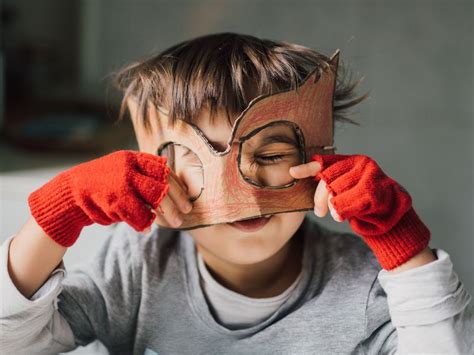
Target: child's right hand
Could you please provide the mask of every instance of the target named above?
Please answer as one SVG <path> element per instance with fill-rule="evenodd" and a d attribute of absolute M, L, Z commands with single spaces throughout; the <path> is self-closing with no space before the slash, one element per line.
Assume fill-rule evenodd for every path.
<path fill-rule="evenodd" d="M 169 212 L 164 214 L 170 218 L 178 215 L 177 208 L 186 214 L 190 209 L 190 203 L 170 169 L 166 164 L 166 157 L 158 156 L 149 153 L 121 150 L 87 162 L 80 164 L 61 173 L 30 195 L 28 201 L 32 215 L 47 235 L 59 244 L 66 247 L 73 245 L 79 236 L 83 227 L 96 223 L 107 225 L 120 221 L 124 221 L 138 231 L 142 231 L 152 224 L 156 216 L 151 210 L 159 207 Z M 169 224 L 176 225 L 173 220 L 169 220 Z"/>

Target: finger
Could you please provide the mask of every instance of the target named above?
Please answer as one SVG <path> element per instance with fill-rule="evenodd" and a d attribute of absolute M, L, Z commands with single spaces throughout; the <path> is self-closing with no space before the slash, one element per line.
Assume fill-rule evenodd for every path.
<path fill-rule="evenodd" d="M 183 216 L 170 197 L 167 194 L 155 211 L 157 215 L 161 215 L 161 216 L 167 223 L 169 225 L 176 228 L 182 224 L 183 220 Z"/>
<path fill-rule="evenodd" d="M 169 188 L 168 195 L 174 203 L 180 210 L 183 213 L 189 213 L 192 209 L 193 206 L 188 195 L 182 187 L 182 185 L 179 181 L 179 178 L 170 175 L 169 184 Z"/>
<path fill-rule="evenodd" d="M 333 194 L 330 193 L 329 196 L 328 201 L 328 205 L 331 215 L 336 222 L 342 222 L 343 220 L 342 218 L 336 210 L 333 205 L 331 201 Z"/>
<path fill-rule="evenodd" d="M 314 176 L 318 173 L 321 168 L 321 166 L 318 162 L 314 161 L 308 163 L 295 166 L 290 168 L 289 172 L 292 177 L 296 179 L 300 179 L 312 176 Z"/>
<path fill-rule="evenodd" d="M 314 213 L 319 217 L 323 217 L 327 214 L 328 210 L 328 204 L 327 204 L 329 193 L 328 189 L 326 187 L 326 183 L 325 181 L 321 179 L 318 184 L 315 192 L 314 201 L 315 206 L 314 209 Z"/>
<path fill-rule="evenodd" d="M 172 170 L 170 172 L 170 179 L 173 179 L 179 186 L 183 191 L 187 192 L 188 190 L 188 189 L 187 185 L 183 183 L 182 179 Z"/>
<path fill-rule="evenodd" d="M 160 211 L 160 207 L 158 207 L 156 211 L 156 216 L 154 222 L 161 226 L 169 226 L 169 224 L 166 220 L 161 214 Z"/>

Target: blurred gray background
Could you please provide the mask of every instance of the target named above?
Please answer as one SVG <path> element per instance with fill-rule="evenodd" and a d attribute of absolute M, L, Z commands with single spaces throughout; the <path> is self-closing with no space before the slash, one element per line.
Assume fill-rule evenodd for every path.
<path fill-rule="evenodd" d="M 431 246 L 444 249 L 450 254 L 456 271 L 470 292 L 474 295 L 473 178 L 473 37 L 473 1 L 280 1 L 260 0 L 230 1 L 204 0 L 196 1 L 50 0 L 38 2 L 23 0 L 4 0 L 2 14 L 4 29 L 2 40 L 2 141 L 0 145 L 2 189 L 1 236 L 3 240 L 17 231 L 28 217 L 26 198 L 30 192 L 67 167 L 113 150 L 137 147 L 133 133 L 126 124 L 112 125 L 119 96 L 109 88 L 107 75 L 126 63 L 158 52 L 180 41 L 208 33 L 229 31 L 294 42 L 314 48 L 329 56 L 340 47 L 342 64 L 348 66 L 356 77 L 365 76 L 359 92 L 370 91 L 370 98 L 355 109 L 352 117 L 362 125 L 336 125 L 335 141 L 339 154 L 365 154 L 374 158 L 386 173 L 403 185 L 411 194 L 415 209 L 432 232 Z M 109 134 L 121 138 L 94 150 L 70 151 L 27 147 L 8 130 L 20 117 L 31 117 L 26 114 L 17 115 L 24 107 L 34 108 L 44 102 L 67 102 L 72 111 L 71 100 L 97 105 L 105 105 L 109 114 L 101 123 Z M 90 256 L 92 250 L 98 247 L 106 227 L 94 226 L 86 228 L 80 242 L 66 254 L 66 266 Z M 349 225 L 336 223 L 328 215 L 319 222 L 336 229 L 350 231 Z M 86 135 L 102 142 L 101 132 L 98 136 Z"/>

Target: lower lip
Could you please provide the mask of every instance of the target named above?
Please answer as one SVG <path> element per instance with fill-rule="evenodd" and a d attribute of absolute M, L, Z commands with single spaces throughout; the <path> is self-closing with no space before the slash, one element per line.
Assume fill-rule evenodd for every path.
<path fill-rule="evenodd" d="M 227 223 L 231 226 L 240 230 L 244 232 L 253 232 L 257 231 L 261 229 L 268 223 L 271 218 L 271 216 L 268 218 L 261 217 L 259 218 L 250 219 L 231 223 Z"/>

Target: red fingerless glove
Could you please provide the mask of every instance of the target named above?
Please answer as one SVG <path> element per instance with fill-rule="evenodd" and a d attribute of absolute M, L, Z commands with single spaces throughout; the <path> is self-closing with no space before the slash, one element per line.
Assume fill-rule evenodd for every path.
<path fill-rule="evenodd" d="M 153 223 L 155 216 L 150 208 L 156 209 L 168 191 L 168 175 L 170 170 L 166 165 L 166 158 L 147 153 L 121 150 L 78 165 L 61 173 L 37 190 L 30 194 L 28 201 L 32 215 L 47 235 L 61 245 L 68 247 L 75 243 L 83 227 L 95 223 L 106 225 L 121 221 L 125 221 L 137 231 L 142 231 Z"/>
<path fill-rule="evenodd" d="M 367 156 L 361 155 L 320 155 L 316 154 L 310 159 L 321 164 L 321 169 L 315 178 L 318 182 L 321 178 L 326 182 L 328 191 L 334 195 L 331 201 L 335 209 L 343 219 L 347 219 L 354 232 L 360 235 L 372 250 L 383 268 L 389 270 L 396 268 L 410 259 L 428 246 L 430 238 L 430 231 L 420 219 L 413 208 L 411 197 L 405 189 L 394 180 L 386 175 L 374 160 Z"/>

